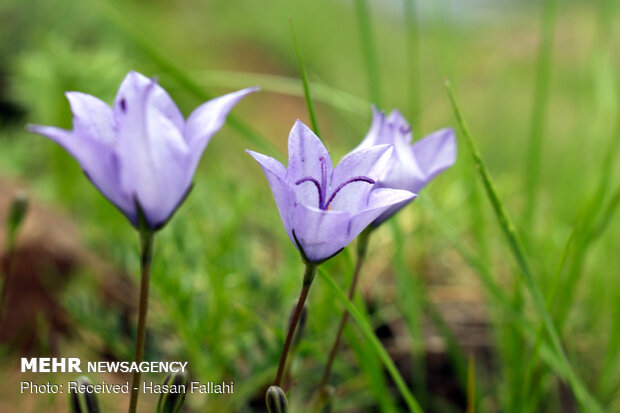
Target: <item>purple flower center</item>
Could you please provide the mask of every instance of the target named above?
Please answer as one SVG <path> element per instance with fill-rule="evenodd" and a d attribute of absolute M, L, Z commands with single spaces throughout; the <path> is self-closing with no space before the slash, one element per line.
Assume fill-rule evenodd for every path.
<path fill-rule="evenodd" d="M 356 182 L 365 182 L 374 185 L 375 181 L 369 177 L 363 176 L 359 176 L 353 177 L 338 185 L 329 197 L 327 197 L 327 175 L 326 160 L 322 157 L 319 158 L 321 165 L 321 182 L 312 177 L 305 177 L 298 180 L 295 184 L 299 185 L 306 182 L 310 182 L 314 184 L 318 192 L 319 204 L 319 208 L 322 210 L 328 210 L 332 202 L 339 191 L 349 184 Z"/>

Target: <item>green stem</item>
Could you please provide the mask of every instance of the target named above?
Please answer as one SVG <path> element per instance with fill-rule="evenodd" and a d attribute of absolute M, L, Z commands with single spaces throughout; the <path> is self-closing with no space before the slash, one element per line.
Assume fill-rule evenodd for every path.
<path fill-rule="evenodd" d="M 329 355 L 322 377 L 321 381 L 318 387 L 319 392 L 324 392 L 328 383 L 333 363 L 338 352 L 342 335 L 349 316 L 348 312 L 344 311 L 342 316 L 340 322 L 334 342 L 330 351 Z M 372 229 L 367 229 L 361 233 L 358 240 L 357 258 L 351 285 L 348 292 L 348 300 L 352 301 L 355 294 L 359 278 L 360 271 L 366 255 L 367 247 Z"/>
<path fill-rule="evenodd" d="M 310 287 L 315 276 L 318 265 L 313 263 L 306 263 L 306 267 L 304 276 L 302 289 L 293 316 L 289 325 L 287 335 L 282 352 L 275 380 L 273 384 L 276 386 L 280 386 L 285 369 L 287 356 L 292 342 L 293 337 L 301 315 Z"/>
<path fill-rule="evenodd" d="M 140 231 L 141 251 L 141 277 L 139 309 L 139 314 L 137 330 L 137 336 L 135 358 L 135 363 L 142 363 L 144 355 L 146 324 L 148 309 L 148 302 L 151 267 L 153 252 L 154 233 L 150 231 Z M 136 413 L 141 375 L 140 371 L 135 371 L 133 375 L 131 389 L 131 394 L 129 408 L 129 413 Z"/>

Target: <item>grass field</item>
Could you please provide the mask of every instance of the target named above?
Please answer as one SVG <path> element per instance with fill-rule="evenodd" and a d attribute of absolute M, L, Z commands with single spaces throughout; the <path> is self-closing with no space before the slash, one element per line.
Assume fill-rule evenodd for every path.
<path fill-rule="evenodd" d="M 296 118 L 310 124 L 288 18 L 293 17 L 323 140 L 336 161 L 360 142 L 370 125 L 372 103 L 386 110 L 399 108 L 412 124 L 415 139 L 446 126 L 455 127 L 459 144 L 457 163 L 421 192 L 418 199 L 377 230 L 372 238 L 355 305 L 394 361 L 410 392 L 425 412 L 620 412 L 620 287 L 620 222 L 617 211 L 620 200 L 618 96 L 618 9 L 614 0 L 474 3 L 424 0 L 287 2 L 225 1 L 64 1 L 4 0 L 0 6 L 0 104 L 0 180 L 25 189 L 43 217 L 36 232 L 57 231 L 56 218 L 75 228 L 76 255 L 87 254 L 106 268 L 82 264 L 48 274 L 67 281 L 50 296 L 63 308 L 64 330 L 48 334 L 57 327 L 43 310 L 36 315 L 36 333 L 26 353 L 90 359 L 132 360 L 135 319 L 132 302 L 139 274 L 138 237 L 124 217 L 99 194 L 81 172 L 77 163 L 58 146 L 24 130 L 26 122 L 71 127 L 71 113 L 63 92 L 77 89 L 110 102 L 129 69 L 156 77 L 186 115 L 208 98 L 251 85 L 262 88 L 233 109 L 233 117 L 209 144 L 197 172 L 191 196 L 156 239 L 146 353 L 149 360 L 188 360 L 192 376 L 201 381 L 235 380 L 235 394 L 218 397 L 187 396 L 187 412 L 264 412 L 264 392 L 275 374 L 291 309 L 296 300 L 304 269 L 298 253 L 285 234 L 262 170 L 243 150 L 252 149 L 285 161 L 287 135 Z M 323 266 L 309 297 L 307 326 L 291 362 L 291 378 L 297 381 L 289 400 L 291 412 L 308 412 L 344 307 L 336 289 L 347 290 L 355 261 L 353 245 Z M 334 412 L 408 412 L 408 406 L 369 338 L 354 320 L 346 327 L 344 344 L 332 375 Z M 0 372 L 6 384 L 0 391 L 0 411 L 14 405 L 30 411 L 67 411 L 65 397 L 19 395 L 18 360 L 26 351 L 15 341 L 5 341 Z M 124 411 L 125 397 L 101 397 L 105 411 Z M 448 79 L 468 133 L 457 117 L 444 81 Z M 24 249 L 56 238 L 25 236 Z M 122 296 L 125 287 L 131 304 L 120 305 L 103 290 Z M 93 380 L 124 381 L 123 376 L 94 376 Z M 47 275 L 44 268 L 35 278 L 45 287 Z M 65 376 L 38 377 L 32 380 L 66 380 Z M 6 190 L 1 201 L 7 205 L 13 192 Z M 156 398 L 144 397 L 144 407 L 154 405 Z"/>

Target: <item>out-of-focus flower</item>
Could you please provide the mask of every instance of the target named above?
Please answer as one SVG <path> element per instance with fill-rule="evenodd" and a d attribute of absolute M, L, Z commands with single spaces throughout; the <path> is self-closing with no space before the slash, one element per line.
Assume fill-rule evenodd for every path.
<path fill-rule="evenodd" d="M 186 120 L 165 90 L 153 80 L 132 71 L 125 78 L 118 91 L 112 108 L 96 97 L 78 92 L 66 92 L 73 115 L 73 129 L 69 130 L 48 126 L 30 125 L 29 130 L 47 137 L 64 147 L 78 162 L 87 176 L 106 198 L 121 210 L 134 226 L 138 227 L 140 216 L 144 218 L 147 229 L 156 230 L 163 226 L 182 202 L 190 189 L 193 176 L 203 151 L 211 138 L 222 126 L 228 113 L 239 100 L 258 88 L 248 88 L 210 100 L 194 110 Z"/>
<path fill-rule="evenodd" d="M 335 254 L 345 247 L 374 220 L 388 209 L 407 203 L 417 195 L 407 191 L 387 188 L 375 189 L 375 183 L 384 173 L 392 154 L 392 145 L 376 145 L 350 153 L 334 168 L 329 154 L 317 136 L 301 121 L 297 121 L 291 131 L 288 143 L 289 160 L 287 168 L 275 159 L 252 151 L 248 151 L 260 164 L 269 181 L 282 221 L 291 241 L 295 243 L 305 260 L 312 263 L 319 263 Z"/>
<path fill-rule="evenodd" d="M 373 107 L 373 120 L 369 132 L 361 143 L 352 152 L 365 150 L 376 145 L 392 144 L 394 148 L 392 158 L 384 174 L 377 181 L 377 188 L 386 188 L 401 189 L 417 193 L 431 181 L 438 174 L 455 163 L 457 147 L 454 130 L 450 128 L 441 129 L 411 144 L 412 138 L 411 127 L 401 113 L 394 109 L 388 116 Z M 378 226 L 407 204 L 400 204 L 389 209 L 380 215 L 371 225 Z"/>

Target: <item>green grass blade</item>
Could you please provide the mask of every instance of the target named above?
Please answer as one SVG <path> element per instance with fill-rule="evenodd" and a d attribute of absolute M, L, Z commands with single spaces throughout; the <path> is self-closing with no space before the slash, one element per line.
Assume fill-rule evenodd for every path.
<path fill-rule="evenodd" d="M 420 97 L 421 93 L 420 88 L 420 76 L 421 72 L 420 67 L 420 35 L 419 22 L 416 7 L 416 0 L 404 0 L 404 7 L 406 34 L 406 55 L 408 78 L 408 100 L 409 118 L 410 124 L 415 125 L 420 130 L 422 129 L 419 116 L 420 110 Z"/>
<path fill-rule="evenodd" d="M 546 307 L 545 301 L 531 269 L 524 250 L 520 242 L 513 224 L 504 205 L 500 199 L 491 177 L 471 136 L 467 125 L 464 119 L 449 82 L 446 80 L 445 84 L 454 112 L 479 175 L 509 247 L 522 273 L 535 305 L 536 309 L 541 317 L 550 341 L 553 350 L 561 361 L 567 379 L 577 399 L 590 412 L 602 412 L 601 408 L 587 390 L 575 373 L 566 356 L 556 329 Z"/>
<path fill-rule="evenodd" d="M 372 102 L 379 107 L 382 107 L 380 89 L 379 73 L 375 49 L 372 37 L 372 32 L 370 18 L 369 6 L 367 0 L 355 0 L 356 8 L 360 31 L 361 43 L 364 57 L 368 80 L 369 95 Z"/>
<path fill-rule="evenodd" d="M 304 97 L 303 85 L 301 80 L 296 78 L 269 74 L 235 71 L 208 70 L 199 72 L 200 85 L 233 88 L 241 88 L 249 84 L 256 84 L 264 91 L 298 97 Z M 313 101 L 321 102 L 339 110 L 353 114 L 364 119 L 368 118 L 371 102 L 356 95 L 319 82 L 307 82 L 312 92 Z"/>
<path fill-rule="evenodd" d="M 292 38 L 300 69 L 305 99 L 314 133 L 320 137 L 321 135 L 311 95 L 307 73 L 303 57 L 296 33 L 295 27 L 292 18 L 289 18 L 291 33 Z"/>
<path fill-rule="evenodd" d="M 526 226 L 530 227 L 536 204 L 536 198 L 540 172 L 542 146 L 549 96 L 549 86 L 551 74 L 551 66 L 555 26 L 558 4 L 558 0 L 544 0 L 542 15 L 542 24 L 536 73 L 534 99 L 532 110 L 529 142 L 526 161 L 526 179 L 525 183 L 526 197 L 525 217 L 524 221 Z"/>
<path fill-rule="evenodd" d="M 318 273 L 321 278 L 330 288 L 337 298 L 356 322 L 362 333 L 384 365 L 395 383 L 400 393 L 411 412 L 418 413 L 422 413 L 423 411 L 416 399 L 407 387 L 407 385 L 385 349 L 374 333 L 372 328 L 368 322 L 357 308 L 347 298 L 345 294 L 327 274 L 319 267 Z"/>
<path fill-rule="evenodd" d="M 393 217 L 390 221 L 392 233 L 394 253 L 393 260 L 393 267 L 396 274 L 396 283 L 399 292 L 396 297 L 397 308 L 402 313 L 410 335 L 412 359 L 411 361 L 412 379 L 414 387 L 419 390 L 420 403 L 424 406 L 428 406 L 427 393 L 426 361 L 425 356 L 426 352 L 423 321 L 424 317 L 423 313 L 427 299 L 424 282 L 416 271 L 407 267 L 404 246 L 404 235 L 397 219 Z"/>

